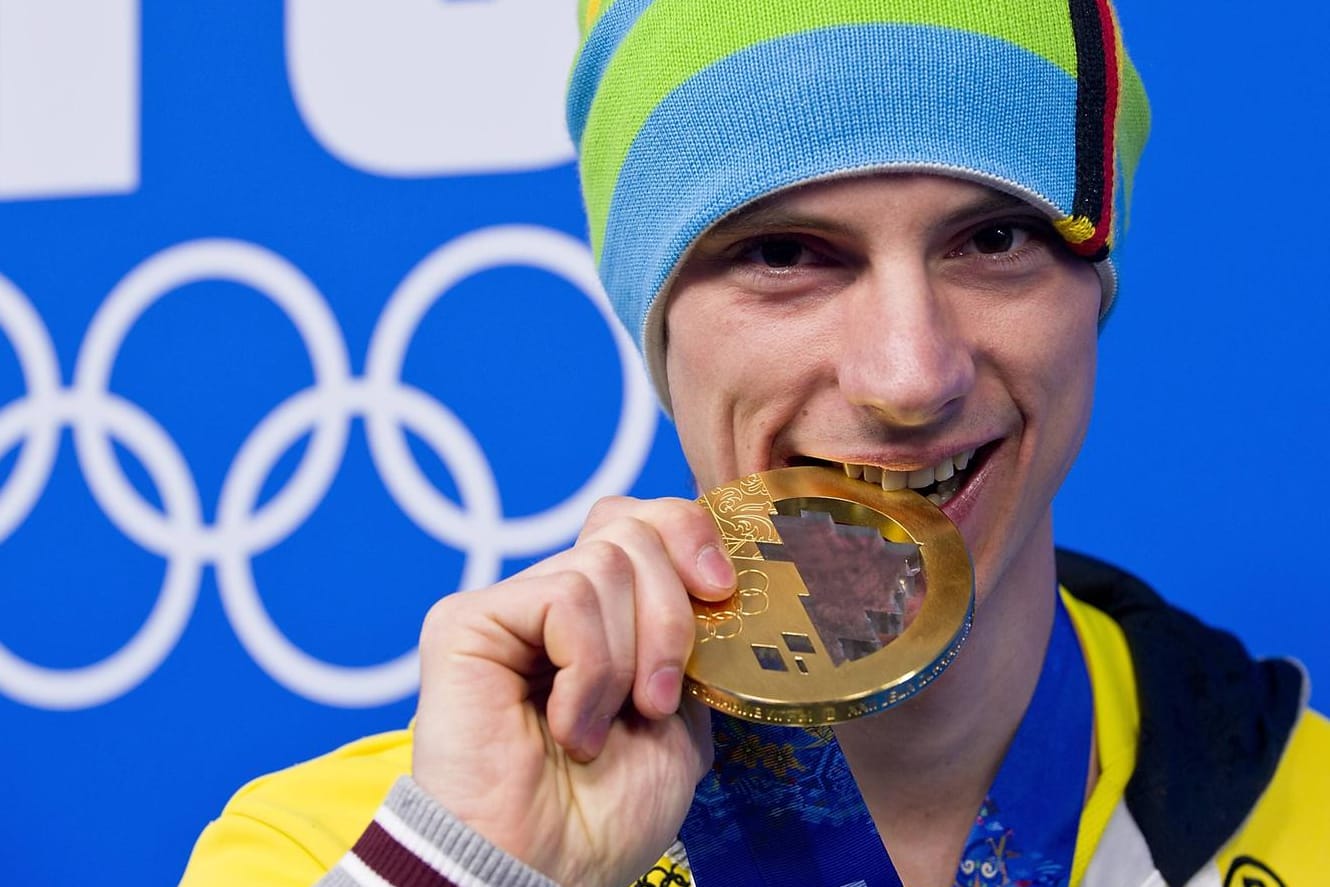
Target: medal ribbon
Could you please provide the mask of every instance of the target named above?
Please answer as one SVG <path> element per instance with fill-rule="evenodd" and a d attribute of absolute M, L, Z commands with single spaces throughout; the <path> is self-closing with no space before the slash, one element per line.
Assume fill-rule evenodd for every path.
<path fill-rule="evenodd" d="M 830 728 L 805 729 L 755 724 L 712 712 L 716 762 L 699 785 L 680 833 L 697 887 L 901 887 L 901 882 L 872 820 L 842 752 Z M 1086 781 L 1093 721 L 1092 693 L 1086 666 L 1071 623 L 1058 594 L 1050 641 L 1036 690 L 994 782 L 978 813 L 959 864 L 955 883 L 961 887 L 987 887 L 1014 883 L 1030 887 L 1065 887 L 1069 882 Z"/>

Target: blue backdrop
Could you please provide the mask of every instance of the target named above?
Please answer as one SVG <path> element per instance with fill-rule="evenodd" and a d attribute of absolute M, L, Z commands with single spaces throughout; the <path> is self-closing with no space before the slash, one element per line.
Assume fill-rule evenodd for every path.
<path fill-rule="evenodd" d="M 244 780 L 364 734 L 403 725 L 413 710 L 415 636 L 423 613 L 438 596 L 510 573 L 570 540 L 590 501 L 604 492 L 689 495 L 689 472 L 594 288 L 558 98 L 574 45 L 573 0 L 298 0 L 221 4 L 83 0 L 0 0 L 0 755 L 0 883 L 21 885 L 174 884 L 197 833 Z M 1310 215 L 1330 203 L 1322 161 L 1330 93 L 1320 57 L 1330 15 L 1324 4 L 1295 0 L 1260 18 L 1247 4 L 1120 0 L 1128 43 L 1152 94 L 1156 126 L 1138 182 L 1119 305 L 1102 338 L 1100 398 L 1088 445 L 1057 503 L 1060 541 L 1126 565 L 1205 618 L 1238 631 L 1257 652 L 1297 655 L 1316 677 L 1329 675 L 1319 499 L 1328 491 L 1313 454 L 1328 430 L 1326 246 Z"/>

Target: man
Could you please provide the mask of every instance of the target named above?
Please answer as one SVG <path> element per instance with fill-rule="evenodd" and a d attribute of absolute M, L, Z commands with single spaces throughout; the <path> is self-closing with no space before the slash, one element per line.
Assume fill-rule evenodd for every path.
<path fill-rule="evenodd" d="M 682 675 L 696 631 L 689 600 L 724 601 L 737 580 L 707 512 L 686 501 L 604 500 L 593 509 L 575 546 L 492 588 L 453 595 L 436 605 L 422 632 L 422 689 L 414 730 L 370 739 L 245 788 L 199 841 L 185 884 L 313 884 L 399 884 L 831 884 L 1315 884 L 1324 878 L 1330 725 L 1303 709 L 1306 688 L 1294 665 L 1252 662 L 1234 641 L 1170 609 L 1131 578 L 1084 558 L 1055 559 L 1049 506 L 1085 434 L 1093 388 L 1096 333 L 1118 289 L 1110 257 L 1149 120 L 1145 97 L 1106 0 L 997 0 L 984 4 L 898 0 L 583 0 L 584 45 L 571 80 L 569 111 L 602 278 L 623 322 L 637 338 L 701 489 L 769 468 L 832 464 L 860 481 L 927 493 L 957 526 L 975 565 L 977 605 L 971 637 L 949 670 L 923 693 L 888 712 L 817 733 L 750 727 L 681 700 Z"/>

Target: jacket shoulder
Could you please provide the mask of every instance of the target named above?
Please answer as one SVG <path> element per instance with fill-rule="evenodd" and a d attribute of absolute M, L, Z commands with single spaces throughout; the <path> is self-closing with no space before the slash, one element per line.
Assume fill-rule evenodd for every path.
<path fill-rule="evenodd" d="M 1219 856 L 1220 870 L 1227 875 L 1224 883 L 1295 886 L 1321 883 L 1330 869 L 1330 818 L 1326 811 L 1326 799 L 1330 797 L 1330 720 L 1317 712 L 1307 711 L 1300 718 L 1273 779 L 1242 828 Z"/>
<path fill-rule="evenodd" d="M 1171 606 L 1138 578 L 1088 556 L 1058 551 L 1058 576 L 1072 594 L 1110 616 L 1120 626 L 1130 651 L 1140 713 L 1136 766 L 1123 795 L 1128 809 L 1144 835 L 1158 869 L 1167 883 L 1184 884 L 1252 821 L 1252 812 L 1270 792 L 1283 760 L 1293 761 L 1291 743 L 1301 723 L 1313 724 L 1306 735 L 1314 740 L 1321 731 L 1316 718 L 1304 721 L 1306 682 L 1302 669 L 1288 660 L 1252 658 L 1237 638 Z"/>
<path fill-rule="evenodd" d="M 363 738 L 320 757 L 252 780 L 234 795 L 217 818 L 203 831 L 192 853 L 181 887 L 218 887 L 242 883 L 276 887 L 307 887 L 330 869 L 362 833 L 397 778 L 410 772 L 411 733 L 403 730 Z"/>

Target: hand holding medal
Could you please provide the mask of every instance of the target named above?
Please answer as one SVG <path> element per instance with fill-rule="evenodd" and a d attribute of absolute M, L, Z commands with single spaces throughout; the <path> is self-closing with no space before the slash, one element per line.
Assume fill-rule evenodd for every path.
<path fill-rule="evenodd" d="M 707 494 L 703 508 L 683 500 L 605 499 L 594 508 L 576 544 L 487 589 L 449 596 L 435 605 L 421 638 L 422 685 L 411 768 L 418 786 L 497 846 L 564 883 L 629 884 L 671 841 L 711 760 L 713 740 L 700 700 L 722 710 L 771 723 L 809 725 L 833 722 L 885 709 L 920 689 L 949 663 L 969 627 L 973 585 L 969 560 L 956 529 L 930 503 L 912 492 L 883 492 L 829 469 L 795 468 L 754 475 Z"/>

